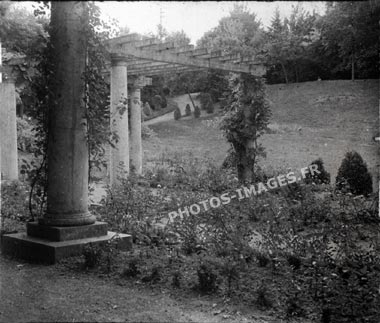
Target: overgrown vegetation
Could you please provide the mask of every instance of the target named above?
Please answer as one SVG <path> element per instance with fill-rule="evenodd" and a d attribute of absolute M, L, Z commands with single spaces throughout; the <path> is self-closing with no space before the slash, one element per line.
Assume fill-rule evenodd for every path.
<path fill-rule="evenodd" d="M 380 281 L 380 265 L 378 231 L 378 201 L 374 196 L 355 198 L 351 195 L 337 193 L 328 185 L 299 183 L 227 204 L 218 208 L 210 208 L 197 214 L 186 214 L 185 207 L 239 188 L 235 172 L 218 168 L 208 161 L 180 155 L 166 156 L 159 159 L 154 167 L 141 178 L 131 177 L 117 190 L 110 190 L 104 204 L 104 208 L 99 210 L 103 220 L 109 222 L 114 230 L 131 233 L 135 244 L 134 250 L 127 254 L 115 256 L 112 269 L 120 274 L 120 279 L 137 279 L 150 284 L 159 284 L 168 288 L 192 289 L 203 293 L 229 297 L 232 301 L 241 302 L 264 310 L 271 309 L 280 317 L 295 317 L 308 318 L 316 322 L 377 322 L 379 315 L 380 296 L 378 292 Z M 183 209 L 183 217 L 176 217 L 168 223 L 167 213 Z M 259 176 L 264 179 L 271 176 L 263 173 Z"/>

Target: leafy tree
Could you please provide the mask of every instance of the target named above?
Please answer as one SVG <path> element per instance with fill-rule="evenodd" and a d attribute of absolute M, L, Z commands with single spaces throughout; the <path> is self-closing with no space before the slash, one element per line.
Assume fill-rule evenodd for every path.
<path fill-rule="evenodd" d="M 9 51 L 13 51 L 18 53 L 27 54 L 37 50 L 44 45 L 43 38 L 44 40 L 47 36 L 46 28 L 48 24 L 48 21 L 44 15 L 37 18 L 31 13 L 21 8 L 16 7 L 13 3 L 7 1 L 5 2 L 1 2 L 0 7 L 0 13 L 1 17 L 0 22 L 0 38 L 3 46 Z"/>
<path fill-rule="evenodd" d="M 349 2 L 336 2 L 328 3 L 326 15 L 322 19 L 320 23 L 321 33 L 321 49 L 327 63 L 336 77 L 350 78 L 353 80 L 358 77 L 364 78 L 373 77 L 378 77 L 379 62 L 378 59 L 380 26 L 379 28 L 380 3 L 365 1 L 362 2 L 354 1 Z"/>
<path fill-rule="evenodd" d="M 229 16 L 221 19 L 217 27 L 208 32 L 198 41 L 197 45 L 200 47 L 207 47 L 216 50 L 221 50 L 225 53 L 232 54 L 239 54 L 242 56 L 251 56 L 259 53 L 263 46 L 264 38 L 264 33 L 260 22 L 254 13 L 249 12 L 244 5 L 235 5 Z"/>
<path fill-rule="evenodd" d="M 288 83 L 292 80 L 299 82 L 302 78 L 302 66 L 306 64 L 310 66 L 310 60 L 311 56 L 307 54 L 310 44 L 316 40 L 314 32 L 316 16 L 305 12 L 300 5 L 294 7 L 289 19 L 285 18 L 282 22 L 280 17 L 280 13 L 277 7 L 266 36 L 265 51 L 266 63 L 270 69 L 271 79 L 280 66 L 284 82 Z"/>
<path fill-rule="evenodd" d="M 190 44 L 190 39 L 188 35 L 182 30 L 180 31 L 178 31 L 170 33 L 165 37 L 165 42 L 173 42 L 177 44 L 179 46 L 185 46 Z"/>

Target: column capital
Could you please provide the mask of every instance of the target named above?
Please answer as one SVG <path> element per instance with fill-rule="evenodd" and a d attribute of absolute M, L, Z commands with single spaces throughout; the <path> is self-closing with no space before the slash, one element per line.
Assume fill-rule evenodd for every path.
<path fill-rule="evenodd" d="M 132 89 L 140 89 L 146 86 L 147 85 L 151 85 L 152 83 L 152 79 L 144 76 L 138 76 L 138 77 L 131 79 L 129 85 Z"/>
<path fill-rule="evenodd" d="M 111 66 L 125 66 L 127 65 L 127 61 L 125 57 L 119 56 L 111 56 Z"/>

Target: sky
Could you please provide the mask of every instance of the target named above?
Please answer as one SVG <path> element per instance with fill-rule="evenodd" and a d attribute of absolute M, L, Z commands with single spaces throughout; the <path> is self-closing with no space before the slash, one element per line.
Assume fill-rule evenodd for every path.
<path fill-rule="evenodd" d="M 157 33 L 157 26 L 160 22 L 160 15 L 162 18 L 162 23 L 165 29 L 170 32 L 179 31 L 183 30 L 191 39 L 191 43 L 195 45 L 197 40 L 201 38 L 204 33 L 217 26 L 219 21 L 223 17 L 228 16 L 235 3 L 245 4 L 250 11 L 255 13 L 262 23 L 264 28 L 268 26 L 277 6 L 278 7 L 282 18 L 289 16 L 294 5 L 301 4 L 304 9 L 311 12 L 314 10 L 318 13 L 323 14 L 325 10 L 325 2 L 319 1 L 246 1 L 242 2 L 234 1 L 189 1 L 185 2 L 177 1 L 104 1 L 106 2 L 95 1 L 101 9 L 103 19 L 112 18 L 118 21 L 120 26 L 127 26 L 130 31 L 142 34 Z M 19 5 L 32 10 L 33 2 L 19 2 Z"/>
<path fill-rule="evenodd" d="M 282 18 L 290 15 L 293 6 L 300 2 L 305 10 L 311 12 L 314 10 L 318 13 L 323 14 L 325 10 L 325 2 L 317 1 L 310 1 L 306 2 L 300 1 L 275 1 L 271 2 L 261 1 L 247 1 L 243 2 L 231 1 L 190 1 L 186 2 L 174 1 L 141 1 L 137 2 L 123 1 L 118 2 L 114 1 L 109 1 L 105 2 L 97 2 L 105 17 L 111 17 L 119 21 L 120 26 L 127 26 L 131 32 L 146 34 L 150 32 L 156 33 L 158 24 L 160 23 L 160 10 L 162 13 L 162 23 L 165 29 L 170 32 L 183 30 L 190 38 L 193 45 L 202 37 L 204 33 L 217 26 L 219 21 L 223 17 L 228 16 L 230 11 L 233 7 L 234 3 L 244 3 L 250 11 L 255 13 L 265 27 L 269 25 L 275 10 L 278 6 Z"/>

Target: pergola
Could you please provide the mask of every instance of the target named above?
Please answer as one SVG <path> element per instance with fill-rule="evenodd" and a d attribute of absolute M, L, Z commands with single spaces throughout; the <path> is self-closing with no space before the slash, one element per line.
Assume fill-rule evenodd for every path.
<path fill-rule="evenodd" d="M 73 255 L 80 255 L 86 243 L 102 244 L 116 237 L 120 248 L 130 249 L 132 245 L 132 237 L 126 234 L 110 232 L 106 222 L 97 222 L 95 216 L 88 210 L 88 149 L 86 134 L 85 106 L 82 99 L 85 87 L 81 72 L 86 67 L 85 46 L 85 37 L 82 32 L 85 12 L 84 2 L 54 2 L 54 11 L 63 13 L 55 16 L 55 26 L 66 26 L 68 31 L 64 33 L 64 40 L 53 37 L 55 51 L 65 53 L 58 58 L 62 68 L 57 69 L 55 76 L 58 81 L 54 86 L 57 103 L 50 116 L 52 124 L 49 140 L 47 203 L 47 211 L 35 222 L 27 222 L 27 233 L 6 234 L 2 237 L 1 248 L 4 253 L 29 260 L 53 263 L 58 260 Z M 180 46 L 174 43 L 165 43 L 153 38 L 142 37 L 136 34 L 132 34 L 108 40 L 105 44 L 110 55 L 111 111 L 111 130 L 116 132 L 119 139 L 115 147 L 111 147 L 110 162 L 110 182 L 113 187 L 130 171 L 129 159 L 130 155 L 128 120 L 128 113 L 120 113 L 119 106 L 125 107 L 125 103 L 128 96 L 128 84 L 131 90 L 129 107 L 131 119 L 131 168 L 138 173 L 142 173 L 141 116 L 140 89 L 152 82 L 149 77 L 165 73 L 176 73 L 206 69 L 213 69 L 241 73 L 249 73 L 260 77 L 266 70 L 252 58 L 229 55 L 220 51 L 211 51 L 205 48 L 196 49 L 192 46 Z M 13 140 L 11 149 L 17 152 L 17 142 Z M 12 122 L 14 135 L 16 132 L 15 122 Z M 10 101 L 15 106 L 14 95 Z"/>
<path fill-rule="evenodd" d="M 242 57 L 238 55 L 231 55 L 220 50 L 214 51 L 207 48 L 196 48 L 192 45 L 182 46 L 173 42 L 163 42 L 156 38 L 146 37 L 136 34 L 130 34 L 108 40 L 105 44 L 110 55 L 111 93 L 111 131 L 116 131 L 119 137 L 115 148 L 111 148 L 110 163 L 110 179 L 111 185 L 115 184 L 122 175 L 121 170 L 129 171 L 129 151 L 131 151 L 131 168 L 138 173 L 142 172 L 141 122 L 141 112 L 140 91 L 143 86 L 151 84 L 151 76 L 169 73 L 177 73 L 210 69 L 239 73 L 247 73 L 257 76 L 262 76 L 266 71 L 263 65 L 253 57 Z M 118 108 L 123 100 L 128 97 L 128 82 L 131 89 L 130 97 L 131 131 L 131 150 L 129 146 L 128 113 L 121 114 L 117 113 Z"/>

